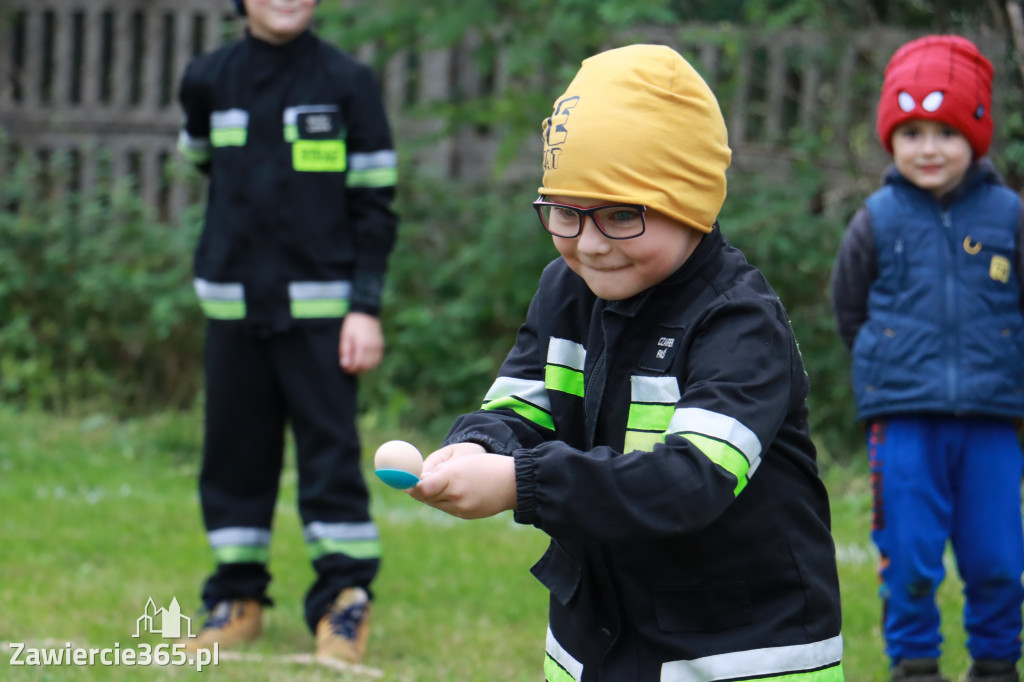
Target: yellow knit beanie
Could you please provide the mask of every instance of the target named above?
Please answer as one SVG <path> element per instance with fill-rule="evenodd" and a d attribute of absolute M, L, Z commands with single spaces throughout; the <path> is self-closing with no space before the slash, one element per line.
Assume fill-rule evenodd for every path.
<path fill-rule="evenodd" d="M 669 47 L 658 45 L 634 45 L 603 52 L 583 61 L 582 66 L 564 94 L 556 100 L 551 118 L 543 120 L 544 172 L 540 194 L 590 198 L 609 202 L 641 204 L 704 232 L 710 232 L 726 196 L 726 172 L 731 160 L 726 127 L 716 98 L 704 80 L 684 58 Z"/>

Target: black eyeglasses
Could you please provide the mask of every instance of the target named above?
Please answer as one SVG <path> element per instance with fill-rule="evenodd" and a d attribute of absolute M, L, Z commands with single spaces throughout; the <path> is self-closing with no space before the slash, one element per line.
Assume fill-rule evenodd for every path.
<path fill-rule="evenodd" d="M 542 195 L 533 203 L 543 227 L 552 235 L 562 238 L 575 238 L 581 235 L 586 217 L 591 217 L 597 227 L 607 238 L 619 240 L 638 237 L 645 232 L 644 214 L 648 207 L 636 204 L 610 204 L 586 208 L 572 205 L 547 202 Z"/>

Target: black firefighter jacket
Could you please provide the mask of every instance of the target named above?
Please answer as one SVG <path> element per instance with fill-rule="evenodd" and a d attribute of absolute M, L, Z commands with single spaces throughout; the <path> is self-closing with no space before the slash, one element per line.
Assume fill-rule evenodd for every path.
<path fill-rule="evenodd" d="M 809 384 L 786 312 L 764 277 L 714 229 L 674 276 L 624 302 L 597 299 L 560 258 L 546 268 L 525 322 L 480 411 L 459 417 L 445 443 L 469 441 L 515 458 L 517 493 L 516 522 L 537 526 L 551 537 L 549 549 L 531 571 L 551 592 L 545 673 L 550 682 L 613 680 L 692 682 L 735 679 L 842 680 L 839 590 L 827 494 L 817 471 L 815 448 L 809 438 L 805 400 Z"/>
<path fill-rule="evenodd" d="M 387 260 L 394 243 L 397 221 L 390 208 L 396 180 L 396 157 L 379 89 L 370 68 L 306 32 L 284 46 L 273 46 L 247 35 L 244 39 L 191 61 L 182 80 L 179 96 L 186 118 L 178 147 L 211 178 L 204 228 L 195 255 L 196 289 L 207 317 L 285 328 L 295 321 L 342 317 L 348 310 L 378 314 Z"/>

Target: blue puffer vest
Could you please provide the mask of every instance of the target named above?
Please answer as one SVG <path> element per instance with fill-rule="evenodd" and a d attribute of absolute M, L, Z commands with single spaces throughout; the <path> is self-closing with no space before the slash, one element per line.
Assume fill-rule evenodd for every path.
<path fill-rule="evenodd" d="M 853 381 L 859 419 L 889 414 L 918 412 L 1024 417 L 1024 321 L 1019 308 L 1020 284 L 1013 267 L 1021 202 L 1017 194 L 1000 185 L 994 172 L 974 169 L 950 201 L 942 203 L 894 172 L 885 185 L 867 200 L 880 274 L 871 287 L 868 302 L 868 320 L 860 330 L 853 348 Z"/>

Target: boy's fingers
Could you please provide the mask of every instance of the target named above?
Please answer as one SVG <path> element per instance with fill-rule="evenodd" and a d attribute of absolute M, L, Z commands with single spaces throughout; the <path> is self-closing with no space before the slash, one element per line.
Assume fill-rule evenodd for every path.
<path fill-rule="evenodd" d="M 428 455 L 425 460 L 422 471 L 424 475 L 432 473 L 437 470 L 452 458 L 454 454 L 454 446 L 449 445 Z"/>
<path fill-rule="evenodd" d="M 446 476 L 442 475 L 440 471 L 436 469 L 431 472 L 425 472 L 419 483 L 415 487 L 410 490 L 410 495 L 422 502 L 430 504 L 432 499 L 443 493 L 446 489 L 449 482 Z"/>

